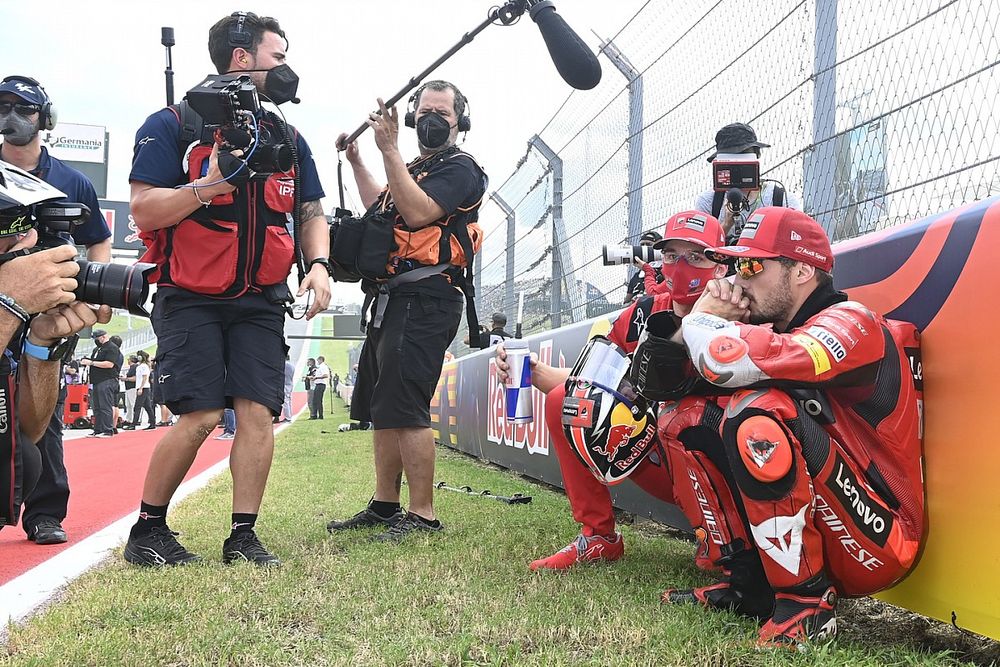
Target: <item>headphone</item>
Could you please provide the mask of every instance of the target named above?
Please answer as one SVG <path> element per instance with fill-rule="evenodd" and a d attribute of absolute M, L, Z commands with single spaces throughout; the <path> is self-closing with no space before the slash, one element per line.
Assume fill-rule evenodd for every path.
<path fill-rule="evenodd" d="M 47 93 L 38 81 L 30 77 L 18 75 L 11 75 L 2 79 L 1 83 L 7 83 L 11 81 L 19 81 L 37 88 L 41 93 L 44 99 L 39 114 L 39 129 L 43 129 L 49 131 L 53 130 L 56 124 L 58 115 L 55 107 L 52 103 Z"/>
<path fill-rule="evenodd" d="M 259 17 L 253 12 L 241 12 L 233 12 L 230 16 L 238 19 L 235 28 L 231 28 L 228 32 L 228 42 L 231 47 L 236 48 L 243 48 L 249 50 L 252 45 L 253 34 L 243 28 L 247 20 L 254 22 L 259 21 Z"/>
<path fill-rule="evenodd" d="M 431 83 L 441 83 L 439 82 L 429 82 L 420 86 L 410 97 L 407 104 L 408 109 L 404 117 L 404 123 L 406 127 L 412 128 L 416 128 L 416 102 L 419 100 L 422 93 Z M 471 128 L 471 121 L 470 117 L 467 113 L 463 113 L 458 118 L 457 128 L 459 132 L 468 132 Z M 469 105 L 468 99 L 454 85 L 449 83 L 448 86 L 454 90 L 456 102 L 460 99 L 464 102 L 465 108 L 468 109 Z"/>

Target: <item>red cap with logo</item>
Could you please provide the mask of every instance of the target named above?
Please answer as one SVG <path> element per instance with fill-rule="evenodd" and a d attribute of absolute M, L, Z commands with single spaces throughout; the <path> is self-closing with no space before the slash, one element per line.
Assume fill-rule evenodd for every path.
<path fill-rule="evenodd" d="M 653 247 L 658 250 L 663 248 L 669 240 L 678 240 L 690 242 L 705 248 L 715 247 L 725 243 L 725 235 L 719 221 L 711 215 L 698 211 L 690 210 L 673 215 L 666 223 L 663 235 L 663 239 L 654 243 Z"/>
<path fill-rule="evenodd" d="M 765 207 L 756 210 L 748 217 L 736 245 L 710 248 L 705 254 L 714 261 L 728 263 L 739 257 L 764 258 L 784 257 L 803 262 L 828 272 L 832 270 L 834 261 L 830 243 L 825 230 L 813 219 L 803 212 L 783 207 Z"/>

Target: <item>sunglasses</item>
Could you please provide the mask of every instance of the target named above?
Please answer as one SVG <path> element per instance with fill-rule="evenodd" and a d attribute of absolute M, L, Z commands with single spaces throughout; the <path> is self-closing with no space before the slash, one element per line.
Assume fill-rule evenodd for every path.
<path fill-rule="evenodd" d="M 736 259 L 734 266 L 737 275 L 743 279 L 748 279 L 762 272 L 765 268 L 763 262 L 765 260 L 758 258 L 749 258 L 741 257 Z"/>
<path fill-rule="evenodd" d="M 702 251 L 692 250 L 685 253 L 666 252 L 662 252 L 662 260 L 664 264 L 671 265 L 675 264 L 683 258 L 688 265 L 699 268 L 706 268 L 711 266 L 715 266 L 715 262 L 707 258 Z"/>
<path fill-rule="evenodd" d="M 12 110 L 24 117 L 28 117 L 41 111 L 41 107 L 34 104 L 7 102 L 0 102 L 0 115 L 9 115 Z"/>

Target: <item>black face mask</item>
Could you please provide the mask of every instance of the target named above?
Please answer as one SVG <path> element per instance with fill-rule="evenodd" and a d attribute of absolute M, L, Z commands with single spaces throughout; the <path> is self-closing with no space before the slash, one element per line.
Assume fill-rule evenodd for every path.
<path fill-rule="evenodd" d="M 298 76 L 286 63 L 268 70 L 259 69 L 245 70 L 231 70 L 226 74 L 245 74 L 251 72 L 266 72 L 263 95 L 274 104 L 279 105 L 289 101 L 297 104 L 300 100 L 296 96 L 299 80 Z"/>
<path fill-rule="evenodd" d="M 421 146 L 428 149 L 436 149 L 445 145 L 450 138 L 452 127 L 443 116 L 435 112 L 428 112 L 421 117 L 417 122 L 416 129 L 418 140 Z"/>

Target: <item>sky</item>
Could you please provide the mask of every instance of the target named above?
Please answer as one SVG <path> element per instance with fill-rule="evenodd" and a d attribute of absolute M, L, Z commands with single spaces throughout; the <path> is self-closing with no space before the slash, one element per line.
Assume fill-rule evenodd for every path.
<path fill-rule="evenodd" d="M 110 134 L 108 200 L 128 200 L 128 175 L 135 133 L 146 117 L 165 105 L 165 49 L 160 43 L 160 27 L 173 26 L 177 43 L 172 50 L 176 100 L 213 70 L 207 51 L 207 33 L 213 22 L 238 9 L 276 17 L 289 38 L 288 63 L 300 77 L 299 105 L 285 104 L 280 108 L 311 145 L 327 197 L 323 206 L 328 212 L 337 202 L 335 138 L 342 132 L 354 131 L 376 107 L 375 97 L 388 98 L 485 19 L 494 0 L 331 0 L 327 2 L 292 0 L 267 6 L 209 0 L 160 2 L 141 0 L 50 0 L 42 17 L 33 4 L 0 0 L 0 14 L 4 35 L 0 45 L 0 75 L 19 74 L 37 78 L 51 95 L 62 122 L 107 126 Z M 470 100 L 471 131 L 464 146 L 485 167 L 495 188 L 507 178 L 525 152 L 528 139 L 544 125 L 572 89 L 558 77 L 537 28 L 527 15 L 514 27 L 490 26 L 431 76 L 453 81 Z M 637 0 L 556 0 L 556 10 L 596 53 L 598 41 L 592 30 L 610 38 L 644 3 Z M 377 178 L 382 178 L 381 158 L 368 131 L 359 140 L 363 157 Z M 399 146 L 406 160 L 417 154 L 415 133 L 402 127 Z M 344 178 L 348 185 L 348 208 L 359 208 L 350 167 L 344 162 Z M 337 285 L 334 298 L 355 302 L 357 287 Z M 606 77 L 611 66 L 602 58 Z"/>

